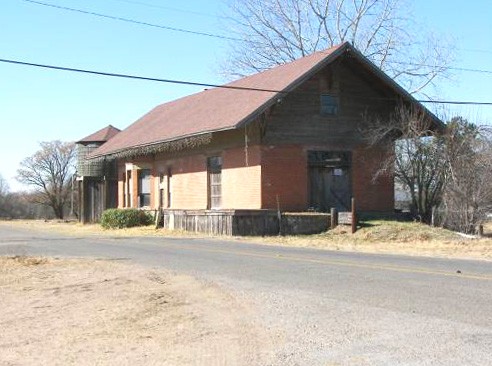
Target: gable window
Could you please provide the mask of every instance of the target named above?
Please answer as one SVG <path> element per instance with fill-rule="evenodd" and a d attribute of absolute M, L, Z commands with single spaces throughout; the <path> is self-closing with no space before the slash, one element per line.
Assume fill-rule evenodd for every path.
<path fill-rule="evenodd" d="M 323 94 L 320 96 L 321 114 L 321 115 L 328 116 L 333 116 L 337 114 L 338 112 L 338 100 L 335 96 L 327 94 Z"/>
<path fill-rule="evenodd" d="M 143 207 L 150 206 L 151 178 L 151 169 L 142 169 L 138 171 L 138 201 L 139 207 Z"/>
<path fill-rule="evenodd" d="M 210 209 L 215 209 L 221 207 L 221 192 L 222 194 L 221 185 L 222 159 L 223 157 L 215 156 L 207 158 L 208 176 L 208 204 Z"/>

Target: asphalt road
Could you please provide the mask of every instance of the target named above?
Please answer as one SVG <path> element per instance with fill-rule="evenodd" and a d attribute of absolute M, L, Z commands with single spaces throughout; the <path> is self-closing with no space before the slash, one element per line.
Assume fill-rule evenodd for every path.
<path fill-rule="evenodd" d="M 146 266 L 161 267 L 181 273 L 190 274 L 202 280 L 216 283 L 231 291 L 239 298 L 252 303 L 258 310 L 258 320 L 272 335 L 278 347 L 272 349 L 272 364 L 291 365 L 492 365 L 492 262 L 349 253 L 265 246 L 227 240 L 172 238 L 71 237 L 42 232 L 31 232 L 2 225 L 0 229 L 0 255 L 28 254 L 58 256 L 85 256 L 118 259 L 128 259 Z"/>

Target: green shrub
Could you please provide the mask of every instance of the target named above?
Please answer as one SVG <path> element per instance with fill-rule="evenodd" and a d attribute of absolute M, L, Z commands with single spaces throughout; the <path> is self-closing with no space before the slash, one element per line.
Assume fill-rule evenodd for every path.
<path fill-rule="evenodd" d="M 113 228 L 119 228 L 117 229 L 148 225 L 152 223 L 152 217 L 146 212 L 141 210 L 135 209 L 106 209 L 102 214 L 100 224 L 101 222 L 102 227 L 108 229 Z"/>

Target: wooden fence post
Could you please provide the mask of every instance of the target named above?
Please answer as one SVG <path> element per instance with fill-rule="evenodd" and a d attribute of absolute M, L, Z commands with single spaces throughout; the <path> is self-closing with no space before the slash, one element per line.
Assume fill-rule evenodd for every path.
<path fill-rule="evenodd" d="M 338 213 L 336 208 L 331 208 L 330 213 L 331 225 L 330 225 L 332 230 L 338 226 Z"/>
<path fill-rule="evenodd" d="M 357 220 L 356 213 L 355 200 L 353 197 L 351 200 L 351 209 L 352 217 L 351 224 L 352 234 L 354 234 L 356 232 L 357 228 Z"/>

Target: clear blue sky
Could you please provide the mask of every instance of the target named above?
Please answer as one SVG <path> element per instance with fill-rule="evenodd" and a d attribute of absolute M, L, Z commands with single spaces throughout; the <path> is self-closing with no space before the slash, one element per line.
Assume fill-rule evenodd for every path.
<path fill-rule="evenodd" d="M 45 7 L 18 0 L 2 0 L 0 7 L 0 58 L 20 60 L 30 62 L 170 79 L 190 80 L 208 83 L 222 83 L 218 65 L 226 57 L 227 43 L 223 40 L 147 27 Z M 92 76 L 0 63 L 0 121 L 2 128 L 0 136 L 0 172 L 14 190 L 24 188 L 14 180 L 20 161 L 38 150 L 38 142 L 54 140 L 75 141 L 109 124 L 121 128 L 125 128 L 156 105 L 204 89 L 199 87 L 192 87 Z M 478 0 L 467 2 L 432 0 L 415 0 L 413 11 L 427 29 L 446 34 L 456 40 L 456 56 L 454 67 L 492 70 L 492 0 Z M 159 0 L 131 0 L 136 3 L 155 4 L 156 8 L 122 0 L 40 0 L 50 3 L 153 23 L 205 32 L 225 34 L 217 15 L 226 13 L 224 2 L 191 0 L 183 2 Z M 440 82 L 441 99 L 492 102 L 492 74 L 479 74 L 455 71 L 452 80 Z M 492 123 L 492 107 L 459 107 L 451 111 L 478 121 Z"/>

